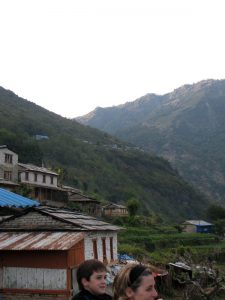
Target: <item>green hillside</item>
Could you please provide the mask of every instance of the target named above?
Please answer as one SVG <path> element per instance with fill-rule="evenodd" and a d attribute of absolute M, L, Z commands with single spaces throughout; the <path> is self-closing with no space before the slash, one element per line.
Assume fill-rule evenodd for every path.
<path fill-rule="evenodd" d="M 184 181 L 166 160 L 135 149 L 113 137 L 96 129 L 84 126 L 74 121 L 62 117 L 17 96 L 13 92 L 0 88 L 0 144 L 6 144 L 12 150 L 19 154 L 19 162 L 41 164 L 49 168 L 60 171 L 61 182 L 82 189 L 87 193 L 103 201 L 108 201 L 124 203 L 131 198 L 136 198 L 141 202 L 140 212 L 145 214 L 156 213 L 165 219 L 178 221 L 187 218 L 198 218 L 204 216 L 204 212 L 208 205 L 208 200 Z M 47 140 L 35 140 L 36 134 L 49 136 Z"/>
<path fill-rule="evenodd" d="M 79 119 L 80 122 L 100 129 L 115 135 L 120 138 L 133 143 L 150 152 L 161 156 L 169 160 L 174 168 L 176 168 L 185 179 L 200 189 L 215 201 L 220 201 L 225 204 L 225 140 L 224 136 L 225 128 L 225 80 L 207 80 L 191 85 L 185 85 L 168 94 L 161 96 L 150 94 L 142 97 L 133 102 L 127 103 L 121 106 L 103 109 L 98 109 L 90 114 Z M 100 117 L 104 114 L 104 119 Z"/>

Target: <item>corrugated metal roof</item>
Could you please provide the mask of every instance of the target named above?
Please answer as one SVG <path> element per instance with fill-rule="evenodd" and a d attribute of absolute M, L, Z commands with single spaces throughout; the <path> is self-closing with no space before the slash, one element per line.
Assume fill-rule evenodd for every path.
<path fill-rule="evenodd" d="M 28 164 L 18 163 L 18 167 L 19 166 L 27 170 L 38 172 L 50 174 L 54 175 L 59 176 L 59 174 L 46 168 L 33 165 L 32 164 Z"/>
<path fill-rule="evenodd" d="M 189 224 L 197 226 L 212 226 L 213 224 L 207 222 L 202 220 L 188 220 L 184 222 L 186 223 L 184 224 Z"/>
<path fill-rule="evenodd" d="M 60 220 L 68 222 L 77 226 L 78 225 L 84 229 L 86 230 L 97 231 L 95 230 L 102 231 L 117 231 L 121 229 L 120 227 L 111 224 L 97 219 L 91 216 L 78 213 L 70 210 L 54 208 L 45 206 L 41 206 L 36 209 L 42 212 Z"/>
<path fill-rule="evenodd" d="M 38 206 L 40 205 L 38 201 L 32 200 L 17 194 L 4 189 L 0 188 L 0 207 L 27 207 Z"/>
<path fill-rule="evenodd" d="M 3 250 L 67 250 L 69 249 L 83 239 L 84 237 L 83 233 L 77 233 L 71 232 L 73 233 L 63 232 L 27 232 L 23 233 L 17 232 L 5 232 L 0 234 L 0 251 Z"/>

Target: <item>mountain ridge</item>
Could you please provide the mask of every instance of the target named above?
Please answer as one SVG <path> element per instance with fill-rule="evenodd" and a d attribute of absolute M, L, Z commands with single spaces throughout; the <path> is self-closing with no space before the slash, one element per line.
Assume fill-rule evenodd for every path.
<path fill-rule="evenodd" d="M 108 134 L 93 128 L 87 127 L 68 119 L 62 117 L 18 96 L 10 91 L 0 88 L 0 144 L 4 144 L 19 155 L 20 162 L 41 165 L 60 172 L 60 182 L 82 189 L 87 194 L 96 198 L 101 201 L 106 201 L 118 203 L 124 203 L 131 198 L 137 198 L 140 203 L 140 212 L 146 214 L 158 214 L 166 220 L 172 219 L 183 220 L 189 216 L 196 217 L 201 217 L 209 204 L 209 200 L 182 179 L 166 160 L 146 153 L 137 149 L 130 144 L 122 141 Z M 41 140 L 34 139 L 37 134 L 47 135 L 49 139 Z"/>
<path fill-rule="evenodd" d="M 114 111 L 107 108 L 107 116 L 102 123 L 100 116 L 96 113 L 86 123 L 85 117 L 77 120 L 82 123 L 99 129 L 114 135 L 121 139 L 132 143 L 150 152 L 168 159 L 171 163 L 187 181 L 199 188 L 217 201 L 224 201 L 225 190 L 223 186 L 225 170 L 225 157 L 222 150 L 225 145 L 223 138 L 223 133 L 225 130 L 225 121 L 224 117 L 225 111 L 225 80 L 221 80 L 207 79 L 194 84 L 186 84 L 165 95 L 154 95 L 154 102 L 148 94 L 124 105 L 122 110 L 118 107 Z M 158 105 L 153 105 L 155 100 Z M 105 114 L 103 109 L 100 114 Z M 205 171 L 205 164 L 208 166 Z"/>

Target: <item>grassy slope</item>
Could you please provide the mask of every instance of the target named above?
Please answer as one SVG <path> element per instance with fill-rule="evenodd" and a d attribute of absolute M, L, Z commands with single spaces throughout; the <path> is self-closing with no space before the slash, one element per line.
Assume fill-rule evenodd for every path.
<path fill-rule="evenodd" d="M 7 144 L 9 148 L 19 154 L 19 161 L 39 164 L 43 163 L 48 167 L 61 170 L 63 182 L 85 190 L 85 192 L 94 195 L 100 199 L 116 202 L 125 202 L 132 197 L 139 199 L 141 206 L 141 211 L 147 214 L 152 211 L 158 213 L 165 219 L 177 218 L 179 220 L 189 217 L 200 217 L 204 215 L 204 210 L 208 204 L 207 200 L 186 183 L 171 167 L 168 162 L 158 157 L 128 148 L 126 144 L 109 135 L 57 115 L 38 106 L 33 103 L 20 98 L 13 93 L 0 88 L 0 144 Z M 37 134 L 49 135 L 49 140 L 37 141 L 33 138 Z"/>

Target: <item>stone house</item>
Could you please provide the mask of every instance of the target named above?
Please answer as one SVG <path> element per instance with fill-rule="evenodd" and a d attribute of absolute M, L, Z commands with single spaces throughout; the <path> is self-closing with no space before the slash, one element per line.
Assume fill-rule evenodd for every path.
<path fill-rule="evenodd" d="M 126 206 L 113 203 L 109 203 L 111 204 L 108 204 L 102 207 L 102 211 L 103 215 L 112 217 L 115 216 L 126 216 L 128 215 L 128 211 Z"/>
<path fill-rule="evenodd" d="M 0 145 L 0 186 L 9 189 L 15 188 L 18 184 L 18 155 L 12 151 L 8 149 L 6 145 Z"/>
<path fill-rule="evenodd" d="M 0 296 L 2 293 L 3 299 L 9 300 L 36 299 L 40 300 L 49 299 L 69 300 L 74 292 L 76 292 L 78 288 L 76 284 L 76 270 L 78 265 L 83 261 L 87 259 L 95 258 L 100 260 L 107 264 L 116 262 L 117 258 L 117 233 L 120 228 L 87 215 L 80 214 L 70 210 L 54 208 L 45 206 L 38 206 L 40 207 L 31 208 L 21 215 L 12 217 L 0 223 Z"/>
<path fill-rule="evenodd" d="M 27 189 L 27 194 L 30 198 L 38 200 L 43 204 L 58 207 L 66 207 L 70 202 L 77 210 L 79 208 L 89 214 L 97 215 L 101 215 L 101 209 L 100 202 L 93 198 L 86 196 L 79 190 L 72 187 L 60 185 L 58 181 L 59 174 L 56 172 L 44 167 L 40 167 L 32 164 L 26 164 L 18 162 L 18 155 L 12 151 L 8 149 L 6 145 L 2 145 L 0 148 L 0 186 L 14 192 L 19 192 L 22 186 Z"/>
<path fill-rule="evenodd" d="M 68 197 L 68 202 L 73 205 L 73 208 L 77 210 L 79 210 L 91 215 L 100 216 L 101 214 L 101 208 L 100 201 L 99 201 L 96 199 L 89 196 L 84 195 L 81 190 L 74 188 L 69 186 L 61 185 L 62 190 L 63 190 L 67 193 Z"/>

